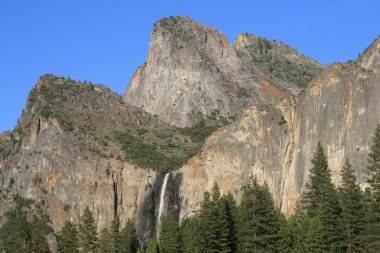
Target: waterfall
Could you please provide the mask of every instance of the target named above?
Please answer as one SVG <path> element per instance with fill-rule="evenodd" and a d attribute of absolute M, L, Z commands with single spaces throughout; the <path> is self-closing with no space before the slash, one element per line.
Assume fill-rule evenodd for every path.
<path fill-rule="evenodd" d="M 159 210 L 158 216 L 158 220 L 157 224 L 159 225 L 161 221 L 161 217 L 164 211 L 165 207 L 165 198 L 164 200 L 167 184 L 170 174 L 171 173 L 166 173 L 165 176 L 161 189 L 160 199 Z"/>

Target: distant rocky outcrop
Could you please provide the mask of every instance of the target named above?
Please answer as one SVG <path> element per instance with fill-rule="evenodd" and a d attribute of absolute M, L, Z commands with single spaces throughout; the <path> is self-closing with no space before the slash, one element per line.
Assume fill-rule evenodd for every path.
<path fill-rule="evenodd" d="M 255 68 L 242 52 L 246 52 L 247 47 L 243 47 L 242 43 L 236 43 L 237 50 L 232 46 L 224 34 L 210 27 L 206 26 L 184 17 L 174 17 L 160 20 L 155 25 L 152 32 L 149 51 L 146 63 L 136 71 L 124 95 L 124 100 L 128 103 L 141 108 L 152 114 L 157 115 L 169 124 L 182 127 L 188 127 L 197 124 L 202 117 L 214 117 L 231 122 L 243 113 L 243 111 L 253 105 L 272 103 L 290 94 L 297 94 L 301 90 L 291 82 L 283 81 L 278 78 L 274 78 L 260 68 Z M 317 63 L 290 50 L 277 50 L 275 55 L 286 54 L 293 64 L 300 59 L 310 65 L 303 65 L 305 70 L 309 66 L 321 68 Z M 250 40 L 246 39 L 246 43 L 254 43 Z M 283 48 L 277 46 L 273 48 Z"/>

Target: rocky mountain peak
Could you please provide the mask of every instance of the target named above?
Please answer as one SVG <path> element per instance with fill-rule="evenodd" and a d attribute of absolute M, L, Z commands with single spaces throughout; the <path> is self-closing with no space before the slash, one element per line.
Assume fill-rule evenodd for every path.
<path fill-rule="evenodd" d="M 362 56 L 360 56 L 358 60 L 361 67 L 371 70 L 375 73 L 380 74 L 380 34 L 369 47 L 363 52 Z"/>
<path fill-rule="evenodd" d="M 136 71 L 124 95 L 125 102 L 134 105 L 160 117 L 164 121 L 173 125 L 183 127 L 194 126 L 203 118 L 210 117 L 225 121 L 231 121 L 243 113 L 243 111 L 253 105 L 271 103 L 288 95 L 300 92 L 294 85 L 269 76 L 257 68 L 251 66 L 251 62 L 241 58 L 241 54 L 234 48 L 223 33 L 185 17 L 171 17 L 160 20 L 156 23 L 153 29 L 150 42 L 150 46 L 146 63 Z"/>

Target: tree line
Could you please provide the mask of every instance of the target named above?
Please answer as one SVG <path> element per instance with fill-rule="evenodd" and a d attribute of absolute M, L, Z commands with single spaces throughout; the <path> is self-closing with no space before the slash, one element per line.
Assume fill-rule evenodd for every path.
<path fill-rule="evenodd" d="M 88 207 L 86 207 L 82 214 L 78 226 L 69 221 L 66 221 L 60 234 L 58 237 L 58 248 L 60 253 L 77 253 L 81 252 L 86 253 L 135 253 L 139 251 L 139 245 L 134 224 L 131 220 L 128 220 L 123 228 L 121 229 L 117 220 L 115 218 L 107 228 L 102 229 L 99 236 L 97 232 L 97 226 L 92 213 Z"/>

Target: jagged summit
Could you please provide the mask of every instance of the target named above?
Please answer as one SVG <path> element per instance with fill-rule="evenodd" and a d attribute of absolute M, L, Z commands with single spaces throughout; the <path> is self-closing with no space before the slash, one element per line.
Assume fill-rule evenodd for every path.
<path fill-rule="evenodd" d="M 374 41 L 363 53 L 359 58 L 358 61 L 362 68 L 373 70 L 372 71 L 375 73 L 380 74 L 380 34 Z"/>
<path fill-rule="evenodd" d="M 200 119 L 210 117 L 222 120 L 232 121 L 243 113 L 243 111 L 253 105 L 272 103 L 290 94 L 296 94 L 301 90 L 291 82 L 287 82 L 275 76 L 270 75 L 262 69 L 254 66 L 246 58 L 241 51 L 234 48 L 223 33 L 185 17 L 173 17 L 160 20 L 155 24 L 151 36 L 149 52 L 146 63 L 136 71 L 124 95 L 124 100 L 128 103 L 144 109 L 150 113 L 157 115 L 166 122 L 173 125 L 182 127 L 195 125 Z"/>

